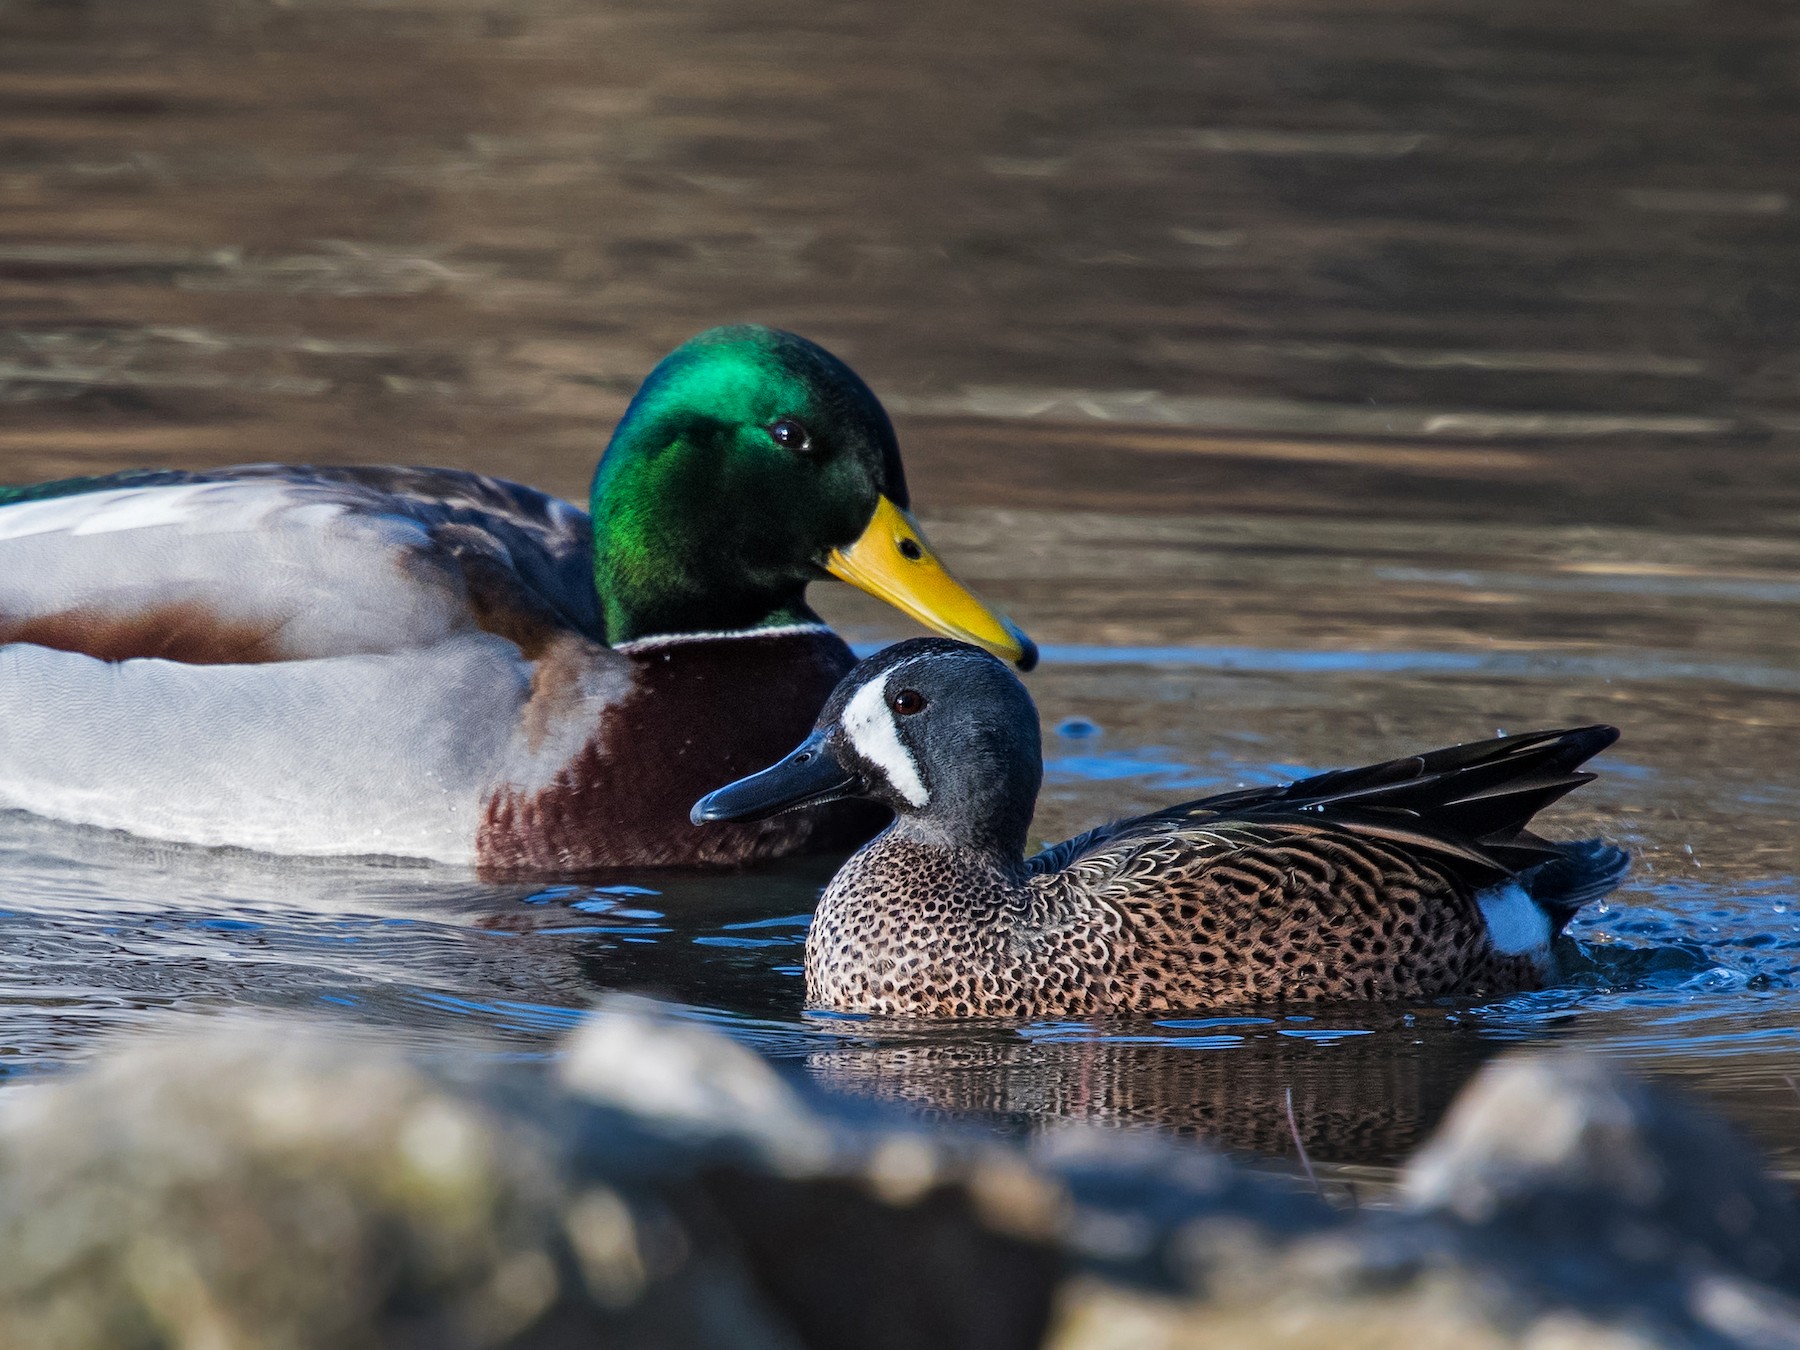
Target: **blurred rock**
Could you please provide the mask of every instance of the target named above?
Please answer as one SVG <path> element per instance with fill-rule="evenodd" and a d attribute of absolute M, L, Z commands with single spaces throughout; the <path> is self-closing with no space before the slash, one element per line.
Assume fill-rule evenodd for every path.
<path fill-rule="evenodd" d="M 1435 1136 L 1405 1170 L 1404 1191 L 1414 1209 L 1441 1212 L 1580 1271 L 1583 1255 L 1629 1265 L 1672 1266 L 1751 1279 L 1800 1295 L 1800 1203 L 1770 1180 L 1756 1151 L 1722 1122 L 1622 1074 L 1594 1055 L 1567 1052 L 1509 1057 L 1491 1066 L 1466 1088 Z M 1598 1292 L 1579 1282 L 1571 1290 L 1590 1298 Z"/>
<path fill-rule="evenodd" d="M 1581 1055 L 1518 1055 L 1485 1071 L 1407 1172 L 1400 1209 L 1349 1214 L 1205 1151 L 1150 1135 L 1071 1128 L 1022 1149 L 973 1135 L 931 1134 L 797 1089 L 752 1052 L 652 1004 L 616 999 L 583 1024 L 555 1076 L 514 1065 L 459 1082 L 338 1031 L 261 1023 L 122 1041 L 84 1073 L 0 1094 L 0 1346 L 52 1350 L 302 1350 L 548 1350 L 619 1345 L 664 1350 L 1029 1350 L 1176 1350 L 1187 1347 L 1598 1350 L 1672 1346 L 1800 1347 L 1800 1210 L 1741 1141 L 1712 1119 Z"/>
<path fill-rule="evenodd" d="M 939 1350 L 1036 1346 L 1064 1260 L 1049 1242 L 1045 1188 L 1013 1154 L 995 1148 L 948 1156 L 917 1135 L 832 1127 L 752 1053 L 715 1034 L 627 1002 L 584 1026 L 561 1075 L 575 1094 L 517 1070 L 461 1085 L 433 1076 L 387 1048 L 267 1023 L 224 1025 L 196 1035 L 124 1039 L 87 1071 L 0 1097 L 0 1346 L 45 1350 L 230 1349 L 439 1350 L 616 1346 L 780 1350 L 848 1345 Z"/>
<path fill-rule="evenodd" d="M 147 1038 L 124 1044 L 85 1073 L 9 1095 L 0 1122 L 0 1344 L 41 1347 L 382 1345 L 397 1340 L 450 1346 L 494 1344 L 541 1318 L 561 1293 L 552 1231 L 554 1187 L 541 1138 L 436 1085 L 396 1057 L 371 1047 L 335 1047 L 318 1036 L 287 1037 L 266 1029 L 179 1039 Z"/>
<path fill-rule="evenodd" d="M 1800 1348 L 1800 1208 L 1791 1192 L 1768 1175 L 1755 1151 L 1725 1125 L 1588 1055 L 1525 1053 L 1489 1065 L 1463 1092 L 1441 1130 L 1405 1170 L 1400 1207 L 1285 1240 L 1226 1215 L 1196 1215 L 1172 1238 L 1187 1297 L 1148 1297 L 1086 1279 L 1066 1286 L 1051 1345 L 1058 1350 L 1235 1350 L 1322 1350 L 1520 1347 L 1530 1350 L 1636 1350 L 1649 1347 Z"/>
<path fill-rule="evenodd" d="M 1800 1206 L 1791 1190 L 1771 1179 L 1757 1150 L 1722 1121 L 1622 1073 L 1593 1054 L 1565 1052 L 1511 1056 L 1488 1067 L 1463 1091 L 1441 1129 L 1406 1169 L 1403 1191 L 1413 1209 L 1458 1220 L 1465 1251 L 1504 1270 L 1541 1305 L 1560 1302 L 1628 1322 L 1660 1321 L 1697 1339 L 1712 1333 L 1734 1344 L 1800 1346 Z"/>
<path fill-rule="evenodd" d="M 674 1132 L 710 1139 L 736 1135 L 755 1147 L 772 1164 L 815 1170 L 828 1162 L 832 1144 L 825 1124 L 755 1052 L 695 1022 L 679 1020 L 651 1000 L 616 994 L 605 1001 L 602 1014 L 586 1019 L 569 1039 L 558 1073 L 563 1085 L 583 1100 L 625 1111 Z"/>

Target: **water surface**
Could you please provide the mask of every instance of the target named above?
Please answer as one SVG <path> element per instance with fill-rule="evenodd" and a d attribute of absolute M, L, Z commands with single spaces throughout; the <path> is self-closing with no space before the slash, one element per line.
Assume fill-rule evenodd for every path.
<path fill-rule="evenodd" d="M 950 5 L 502 0 L 0 3 L 0 479 L 253 460 L 450 463 L 511 475 L 577 498 L 624 399 L 661 352 L 702 326 L 748 318 L 799 328 L 848 356 L 895 409 L 916 501 L 957 570 L 1038 636 L 1050 776 L 1035 829 L 1044 840 L 1172 799 L 1492 734 L 1604 719 L 1625 730 L 1598 780 L 1544 818 L 1548 833 L 1615 837 L 1637 857 L 1625 887 L 1576 922 L 1558 987 L 1509 999 L 1392 1009 L 1230 1010 L 1128 1023 L 893 1025 L 805 1013 L 798 965 L 821 864 L 723 878 L 639 874 L 524 887 L 394 860 L 306 862 L 158 845 L 11 816 L 0 819 L 0 1066 L 25 1077 L 78 1061 L 107 1032 L 241 1008 L 330 1013 L 435 1055 L 541 1054 L 602 990 L 657 991 L 832 1089 L 1016 1131 L 1073 1119 L 1173 1128 L 1255 1154 L 1290 1155 L 1296 1129 L 1317 1162 L 1378 1182 L 1485 1058 L 1519 1042 L 1581 1042 L 1708 1093 L 1800 1174 L 1800 774 L 1800 263 L 1800 29 L 1781 5 L 1637 3 L 1593 12 L 1526 0 Z M 818 602 L 859 643 L 903 636 L 899 617 L 838 587 Z"/>

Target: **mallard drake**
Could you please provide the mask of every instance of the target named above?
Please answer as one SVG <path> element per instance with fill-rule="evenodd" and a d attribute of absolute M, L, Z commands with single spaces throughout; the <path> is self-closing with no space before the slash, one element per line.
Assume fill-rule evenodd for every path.
<path fill-rule="evenodd" d="M 965 643 L 926 639 L 901 642 L 860 663 L 833 692 L 812 735 L 774 767 L 713 792 L 694 806 L 695 823 L 756 820 L 809 803 L 864 796 L 892 808 L 895 822 L 846 863 L 826 887 L 806 943 L 807 999 L 812 1006 L 863 1013 L 1008 1017 L 1166 1011 L 1265 1001 L 1398 1000 L 1536 988 L 1551 972 L 1551 942 L 1578 907 L 1610 889 L 1625 871 L 1626 855 L 1603 842 L 1550 843 L 1526 829 L 1535 813 L 1594 776 L 1575 770 L 1617 738 L 1613 727 L 1596 726 L 1507 737 L 1195 801 L 1094 829 L 1027 859 L 1023 849 L 1042 775 L 1037 711 L 1022 684 L 997 660 Z"/>
<path fill-rule="evenodd" d="M 895 434 L 879 401 L 848 367 L 809 340 L 761 327 L 729 327 L 701 334 L 661 361 L 636 394 L 597 466 L 588 514 L 533 488 L 457 470 L 259 466 L 203 472 L 128 472 L 0 491 L 0 806 L 167 839 L 299 854 L 392 854 L 526 873 L 628 865 L 736 863 L 814 848 L 854 846 L 880 822 L 865 806 L 704 833 L 689 828 L 686 811 L 698 792 L 773 759 L 803 734 L 854 656 L 806 605 L 807 584 L 830 573 L 1028 668 L 1036 654 L 1025 634 L 958 584 L 937 560 L 912 516 Z"/>

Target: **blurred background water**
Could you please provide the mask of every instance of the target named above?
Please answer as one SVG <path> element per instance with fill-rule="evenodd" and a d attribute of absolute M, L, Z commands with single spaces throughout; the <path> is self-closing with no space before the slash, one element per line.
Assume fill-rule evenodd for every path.
<path fill-rule="evenodd" d="M 659 991 L 836 1090 L 1017 1130 L 1072 1118 L 1180 1129 L 1259 1155 L 1292 1153 L 1287 1107 L 1316 1162 L 1377 1185 L 1482 1059 L 1519 1040 L 1581 1040 L 1710 1094 L 1800 1176 L 1800 631 L 1800 13 L 1742 0 L 1052 0 L 892 6 L 799 0 L 0 0 L 0 480 L 262 460 L 445 463 L 505 474 L 576 498 L 634 384 L 667 348 L 707 325 L 747 319 L 797 328 L 848 358 L 894 409 L 920 514 L 956 568 L 1046 644 L 1036 676 L 1051 774 L 1035 831 L 1045 840 L 1176 797 L 1512 730 L 1607 719 L 1626 733 L 1596 782 L 1545 818 L 1549 833 L 1612 835 L 1638 857 L 1625 888 L 1576 923 L 1566 982 L 1539 995 L 1398 1009 L 1238 1010 L 1129 1024 L 893 1025 L 804 1014 L 798 969 L 806 916 L 828 865 L 716 878 L 647 874 L 530 888 L 392 860 L 316 863 L 153 845 L 12 816 L 0 819 L 0 1068 L 29 1075 L 73 1061 L 111 1030 L 230 1008 L 330 1010 L 432 1053 L 541 1055 L 601 989 Z M 817 588 L 819 607 L 862 644 L 903 635 L 901 618 L 838 587 Z"/>

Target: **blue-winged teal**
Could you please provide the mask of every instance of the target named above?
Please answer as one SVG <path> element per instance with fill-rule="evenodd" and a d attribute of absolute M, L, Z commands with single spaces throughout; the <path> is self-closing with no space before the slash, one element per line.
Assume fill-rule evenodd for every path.
<path fill-rule="evenodd" d="M 895 824 L 851 858 L 827 886 L 806 944 L 807 996 L 811 1005 L 866 1013 L 1023 1016 L 1157 1011 L 1275 1000 L 1400 999 L 1532 989 L 1549 974 L 1551 942 L 1579 906 L 1610 889 L 1625 870 L 1625 854 L 1601 842 L 1549 843 L 1526 829 L 1535 813 L 1593 776 L 1576 770 L 1618 735 L 1606 726 L 1519 735 L 1312 777 L 1285 787 L 1240 790 L 1100 827 L 1027 859 L 1023 849 L 1042 774 L 1037 711 L 1021 683 L 993 657 L 962 643 L 924 638 L 895 645 L 858 665 L 834 691 L 811 737 L 775 766 L 708 795 L 693 808 L 696 822 L 759 820 L 807 803 L 866 796 L 893 808 Z"/>
<path fill-rule="evenodd" d="M 865 839 L 880 819 L 867 806 L 808 812 L 770 824 L 694 832 L 686 815 L 696 794 L 774 758 L 803 734 L 854 657 L 806 605 L 807 584 L 832 573 L 890 601 L 926 623 L 1029 665 L 1029 640 L 951 579 L 912 521 L 897 442 L 882 405 L 848 366 L 794 335 L 746 326 L 709 331 L 676 350 L 646 380 L 616 430 L 594 476 L 590 515 L 533 489 L 453 470 L 257 466 L 200 473 L 138 472 L 0 490 L 0 805 L 170 839 L 297 853 L 389 853 L 529 871 L 623 865 L 730 863 Z"/>

